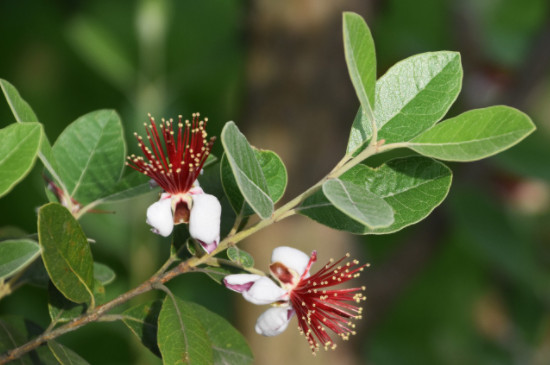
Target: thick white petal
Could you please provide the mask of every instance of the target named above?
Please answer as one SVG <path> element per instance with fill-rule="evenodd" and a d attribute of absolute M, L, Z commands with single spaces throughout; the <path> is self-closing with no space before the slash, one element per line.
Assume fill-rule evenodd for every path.
<path fill-rule="evenodd" d="M 289 268 L 293 270 L 300 276 L 304 273 L 310 258 L 303 252 L 297 249 L 290 247 L 285 246 L 281 246 L 274 249 L 272 254 L 271 263 L 280 262 Z"/>
<path fill-rule="evenodd" d="M 255 328 L 256 332 L 261 335 L 268 336 L 274 336 L 279 334 L 283 332 L 287 327 L 294 313 L 293 309 L 289 305 L 284 307 L 273 307 L 261 314 L 256 323 Z"/>
<path fill-rule="evenodd" d="M 266 304 L 270 304 L 282 300 L 286 300 L 287 292 L 276 284 L 270 279 L 266 277 L 261 277 L 247 290 L 242 293 L 244 298 L 248 301 L 254 304 L 261 305 Z"/>
<path fill-rule="evenodd" d="M 220 230 L 220 226 L 221 206 L 218 200 L 215 196 L 208 194 L 197 194 L 192 196 L 193 202 L 189 219 L 189 232 L 192 237 L 202 242 L 203 246 L 211 247 L 213 244 L 216 247 L 219 242 Z M 211 252 L 212 250 L 206 250 Z"/>
<path fill-rule="evenodd" d="M 226 287 L 237 292 L 241 293 L 250 289 L 250 287 L 259 279 L 263 277 L 261 275 L 249 274 L 235 274 L 226 276 L 223 280 Z"/>
<path fill-rule="evenodd" d="M 153 233 L 159 234 L 165 237 L 169 236 L 171 234 L 174 225 L 171 207 L 171 199 L 161 199 L 148 207 L 147 212 L 147 224 L 151 225 Z"/>

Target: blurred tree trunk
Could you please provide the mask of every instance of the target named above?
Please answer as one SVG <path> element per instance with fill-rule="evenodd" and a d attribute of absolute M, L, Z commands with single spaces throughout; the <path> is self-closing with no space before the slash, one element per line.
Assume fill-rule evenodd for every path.
<path fill-rule="evenodd" d="M 275 1 L 262 0 L 251 2 L 248 17 L 247 97 L 244 118 L 240 125 L 253 145 L 276 151 L 287 165 L 289 179 L 285 201 L 296 196 L 328 173 L 344 154 L 350 126 L 356 112 L 358 105 L 346 68 L 343 50 L 341 23 L 342 12 L 348 10 L 357 12 L 368 19 L 370 2 L 354 0 L 341 1 L 291 0 Z M 257 268 L 267 270 L 272 249 L 277 246 L 286 245 L 298 248 L 309 254 L 314 249 L 318 250 L 320 260 L 313 270 L 318 270 L 330 257 L 339 258 L 351 249 L 352 235 L 332 230 L 302 217 L 293 217 L 252 237 L 245 246 L 257 260 Z M 274 338 L 265 338 L 254 333 L 254 324 L 258 315 L 268 307 L 255 307 L 238 297 L 242 330 L 252 346 L 258 364 L 309 364 L 315 359 L 315 364 L 358 364 L 363 362 L 340 340 L 338 352 L 321 352 L 317 358 L 312 357 L 307 341 L 296 329 L 296 319 L 292 320 L 288 330 L 283 334 Z"/>

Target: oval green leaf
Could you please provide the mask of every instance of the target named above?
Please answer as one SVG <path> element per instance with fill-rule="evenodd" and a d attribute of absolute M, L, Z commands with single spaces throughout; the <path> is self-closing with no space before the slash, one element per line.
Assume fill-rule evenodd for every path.
<path fill-rule="evenodd" d="M 82 204 L 86 204 L 99 198 L 112 191 L 120 178 L 124 165 L 126 149 L 121 121 L 117 113 L 112 110 L 99 110 L 82 116 L 68 126 L 59 137 L 52 148 L 52 154 L 58 168 L 59 177 L 64 183 L 70 195 Z"/>
<path fill-rule="evenodd" d="M 171 298 L 166 298 L 161 311 L 159 319 L 158 341 L 164 364 L 209 364 L 221 365 L 228 364 L 238 364 L 247 365 L 253 363 L 253 357 L 249 347 L 240 333 L 223 318 L 199 305 L 176 298 L 177 310 Z"/>
<path fill-rule="evenodd" d="M 441 122 L 410 141 L 409 147 L 419 153 L 423 155 L 449 161 L 474 161 L 494 155 L 516 144 L 533 132 L 536 128 L 530 118 L 522 112 L 514 108 L 506 106 L 494 106 L 486 108 L 471 110 L 453 118 Z"/>
<path fill-rule="evenodd" d="M 104 286 L 109 284 L 113 282 L 116 277 L 115 273 L 111 268 L 104 264 L 96 262 L 93 263 L 94 279 L 100 282 Z"/>
<path fill-rule="evenodd" d="M 28 174 L 33 165 L 38 153 L 43 132 L 42 126 L 38 123 L 21 123 L 13 124 L 0 130 L 0 141 L 3 141 L 0 145 L 0 197 L 7 193 L 20 181 Z"/>
<path fill-rule="evenodd" d="M 247 252 L 238 248 L 239 247 L 229 247 L 226 252 L 227 255 L 229 259 L 233 262 L 234 262 L 243 267 L 248 268 L 254 267 L 254 260 L 252 256 Z"/>
<path fill-rule="evenodd" d="M 375 169 L 370 168 L 364 165 L 358 165 L 341 176 L 339 180 L 348 181 L 357 184 L 365 184 L 368 190 L 382 198 L 391 206 L 394 212 L 394 221 L 389 227 L 371 229 L 351 219 L 345 214 L 334 207 L 321 191 L 306 199 L 298 211 L 302 214 L 332 228 L 343 230 L 357 234 L 383 234 L 392 233 L 418 222 L 428 216 L 445 198 L 450 188 L 452 177 L 451 170 L 442 163 L 426 157 L 415 156 L 395 159 Z"/>
<path fill-rule="evenodd" d="M 343 15 L 343 34 L 345 58 L 349 74 L 356 93 L 360 102 L 364 116 L 370 123 L 374 121 L 373 109 L 375 97 L 376 71 L 376 60 L 374 42 L 368 26 L 362 17 L 356 13 L 346 12 Z"/>
<path fill-rule="evenodd" d="M 213 351 L 205 329 L 199 319 L 195 316 L 187 302 L 174 297 L 174 301 L 169 295 L 164 300 L 158 319 L 158 331 L 157 336 L 158 346 L 162 355 L 163 364 L 170 365 L 186 364 L 193 365 L 208 365 L 213 364 Z"/>
<path fill-rule="evenodd" d="M 322 190 L 324 194 L 332 204 L 332 205 L 351 218 L 360 223 L 370 228 L 381 228 L 389 226 L 394 221 L 392 208 L 380 197 L 367 190 L 365 182 L 358 184 L 347 180 L 331 179 L 323 183 Z"/>
<path fill-rule="evenodd" d="M 270 197 L 267 183 L 263 172 L 252 148 L 249 144 L 245 137 L 238 129 L 234 122 L 227 122 L 222 131 L 221 138 L 227 159 L 238 187 L 242 195 L 250 207 L 263 219 L 269 218 L 273 211 L 273 202 Z"/>
<path fill-rule="evenodd" d="M 39 242 L 42 249 L 42 258 L 46 269 L 52 281 L 57 288 L 65 297 L 74 302 L 81 303 L 88 301 L 93 297 L 93 259 L 87 239 L 79 224 L 67 209 L 57 203 L 50 203 L 41 207 L 38 213 L 38 230 Z"/>
<path fill-rule="evenodd" d="M 376 96 L 374 111 L 379 139 L 385 139 L 387 143 L 408 141 L 430 127 L 443 118 L 456 99 L 461 89 L 463 75 L 460 54 L 456 52 L 442 51 L 419 54 L 401 61 L 388 70 L 376 83 Z M 367 144 L 372 134 L 370 121 L 366 119 L 360 108 L 353 123 L 347 148 L 347 154 L 356 154 Z"/>
<path fill-rule="evenodd" d="M 287 182 L 287 173 L 285 165 L 280 158 L 275 152 L 267 150 L 260 150 L 253 148 L 257 160 L 258 160 L 266 181 L 269 195 L 274 204 L 278 202 L 282 197 L 286 188 Z M 238 187 L 237 183 L 233 174 L 226 155 L 223 155 L 220 165 L 221 178 L 224 191 L 232 207 L 237 214 L 242 211 L 245 201 Z M 246 217 L 255 213 L 247 204 L 244 208 L 244 214 Z"/>
<path fill-rule="evenodd" d="M 19 239 L 17 240 L 8 240 L 0 242 L 0 280 L 13 275 L 30 265 L 40 254 L 40 246 L 34 241 L 26 239 Z"/>

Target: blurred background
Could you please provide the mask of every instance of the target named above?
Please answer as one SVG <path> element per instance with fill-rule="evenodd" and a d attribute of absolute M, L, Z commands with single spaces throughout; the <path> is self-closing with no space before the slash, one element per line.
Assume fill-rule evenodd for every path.
<path fill-rule="evenodd" d="M 358 105 L 344 62 L 341 28 L 341 11 L 356 11 L 368 20 L 376 45 L 379 76 L 399 60 L 420 52 L 447 50 L 461 51 L 465 77 L 462 92 L 449 117 L 473 108 L 503 103 L 517 107 L 530 115 L 539 129 L 516 147 L 496 157 L 476 163 L 451 164 L 455 178 L 448 198 L 425 221 L 389 236 L 356 236 L 322 227 L 304 217 L 294 217 L 251 237 L 242 247 L 253 253 L 259 269 L 266 270 L 272 248 L 287 244 L 308 252 L 317 248 L 320 263 L 332 257 L 339 258 L 347 252 L 372 266 L 358 280 L 368 288 L 365 314 L 356 335 L 333 351 L 312 356 L 294 321 L 286 332 L 274 339 L 255 335 L 253 328 L 257 315 L 266 309 L 252 305 L 200 274 L 185 275 L 169 284 L 177 295 L 197 302 L 228 319 L 246 336 L 256 357 L 255 364 L 550 364 L 550 3 L 546 0 L 370 0 L 330 0 L 76 1 L 0 1 L 0 76 L 15 85 L 37 114 L 52 142 L 71 121 L 90 111 L 103 108 L 116 108 L 124 123 L 130 152 L 137 151 L 131 133 L 141 131 L 148 112 L 158 117 L 188 116 L 197 111 L 210 119 L 209 135 L 218 135 L 225 121 L 234 120 L 254 146 L 276 151 L 287 165 L 290 181 L 284 201 L 295 196 L 324 176 L 343 155 L 351 123 Z M 104 207 L 115 214 L 88 215 L 81 220 L 87 235 L 96 241 L 92 248 L 95 259 L 112 267 L 119 276 L 106 290 L 110 299 L 149 277 L 168 256 L 170 242 L 150 234 L 145 222 L 145 209 L 156 197 L 150 194 L 134 200 Z M 59 339 L 92 364 L 161 364 L 121 323 L 95 323 Z M 36 232 L 36 208 L 46 202 L 39 163 L 30 175 L 0 202 L 0 227 L 13 226 L 29 232 Z M 21 314 L 45 327 L 49 323 L 45 289 L 26 286 L 0 302 L 0 314 Z M 2 97 L 0 104 L 0 128 L 15 121 Z M 376 165 L 394 156 L 382 156 L 369 164 Z M 216 143 L 213 154 L 221 157 L 221 143 Z"/>

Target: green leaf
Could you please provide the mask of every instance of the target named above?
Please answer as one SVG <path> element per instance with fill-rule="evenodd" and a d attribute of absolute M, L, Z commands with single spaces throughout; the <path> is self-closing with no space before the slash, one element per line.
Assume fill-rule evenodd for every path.
<path fill-rule="evenodd" d="M 103 285 L 107 285 L 113 282 L 116 276 L 115 272 L 105 264 L 94 262 L 93 265 L 94 279 L 98 281 Z"/>
<path fill-rule="evenodd" d="M 162 302 L 161 300 L 154 300 L 133 307 L 123 312 L 123 321 L 133 334 L 136 335 L 143 345 L 160 358 L 161 354 L 157 344 L 157 326 L 159 314 L 161 310 Z"/>
<path fill-rule="evenodd" d="M 30 106 L 20 95 L 16 88 L 6 80 L 0 79 L 0 86 L 15 118 L 18 123 L 34 122 L 38 123 L 39 121 L 36 115 Z M 55 169 L 55 167 L 51 158 L 51 145 L 45 133 L 43 133 L 40 144 L 40 151 L 39 156 L 47 169 L 51 172 Z"/>
<path fill-rule="evenodd" d="M 356 184 L 350 181 L 335 179 L 330 179 L 325 182 L 322 187 L 323 193 L 333 205 L 335 207 L 351 218 L 364 225 L 370 228 L 380 228 L 389 226 L 394 221 L 392 208 L 380 197 L 368 191 L 364 182 L 360 184 Z"/>
<path fill-rule="evenodd" d="M 33 165 L 39 150 L 40 143 L 43 133 L 42 126 L 38 123 L 22 123 L 18 124 L 13 124 L 0 130 L 0 141 L 3 141 L 0 145 L 0 197 L 9 192 L 12 188 L 28 174 Z"/>
<path fill-rule="evenodd" d="M 52 154 L 57 164 L 59 176 L 67 188 L 69 195 L 81 203 L 85 204 L 103 196 L 114 188 L 120 178 L 124 165 L 126 150 L 120 118 L 114 110 L 99 110 L 82 116 L 68 126 L 59 137 L 52 148 Z"/>
<path fill-rule="evenodd" d="M 8 240 L 0 242 L 0 280 L 13 275 L 30 265 L 40 254 L 40 247 L 36 242 L 28 239 L 20 239 L 16 240 Z"/>
<path fill-rule="evenodd" d="M 269 218 L 273 211 L 273 202 L 269 195 L 267 182 L 253 150 L 244 136 L 233 122 L 227 122 L 222 131 L 221 138 L 224 148 L 226 156 L 240 191 L 246 201 L 255 212 L 263 219 Z"/>
<path fill-rule="evenodd" d="M 10 83 L 4 79 L 0 79 L 0 88 L 1 88 L 13 114 L 17 122 L 21 123 L 34 122 L 38 123 L 39 121 L 36 115 L 30 106 L 20 95 L 17 89 Z"/>
<path fill-rule="evenodd" d="M 410 141 L 409 147 L 420 154 L 448 161 L 472 161 L 481 159 L 498 153 L 518 143 L 536 129 L 530 118 L 519 110 L 505 106 L 495 106 L 486 108 L 468 111 L 456 117 L 441 122 Z"/>
<path fill-rule="evenodd" d="M 451 170 L 442 163 L 429 158 L 417 156 L 394 159 L 375 169 L 362 165 L 356 166 L 341 176 L 339 180 L 348 181 L 357 185 L 365 184 L 369 191 L 384 199 L 394 211 L 394 221 L 389 227 L 371 229 L 351 219 L 339 210 L 334 207 L 321 191 L 308 198 L 298 210 L 302 214 L 330 227 L 358 234 L 382 234 L 391 233 L 418 222 L 430 214 L 445 198 L 450 188 L 452 177 Z"/>
<path fill-rule="evenodd" d="M 267 150 L 260 150 L 253 148 L 257 160 L 264 175 L 267 185 L 269 196 L 275 204 L 284 194 L 287 182 L 287 174 L 285 166 L 281 159 L 275 152 Z M 222 184 L 226 195 L 235 212 L 239 213 L 243 209 L 244 199 L 237 184 L 226 156 L 224 153 L 220 164 Z M 244 214 L 246 217 L 255 213 L 247 204 L 244 208 Z"/>
<path fill-rule="evenodd" d="M 66 298 L 55 286 L 50 280 L 48 286 L 48 311 L 52 322 L 58 323 L 62 323 L 67 322 L 83 314 L 86 309 L 86 304 L 78 304 L 71 301 Z"/>
<path fill-rule="evenodd" d="M 153 188 L 150 183 L 150 179 L 146 176 L 136 171 L 132 171 L 127 175 L 121 178 L 111 190 L 100 199 L 103 203 L 120 201 L 131 198 L 151 192 Z"/>
<path fill-rule="evenodd" d="M 243 267 L 248 268 L 254 267 L 254 260 L 252 256 L 248 253 L 236 247 L 229 247 L 226 252 L 227 255 L 229 259 L 233 262 L 234 262 Z"/>
<path fill-rule="evenodd" d="M 369 123 L 374 122 L 373 108 L 375 97 L 376 69 L 376 60 L 374 42 L 369 29 L 362 17 L 357 14 L 349 12 L 343 13 L 343 31 L 345 58 L 352 83 L 361 105 L 362 111 Z"/>
<path fill-rule="evenodd" d="M 461 64 L 460 54 L 455 52 L 442 51 L 421 54 L 410 57 L 398 63 L 388 70 L 376 83 L 376 97 L 374 113 L 378 132 L 378 138 L 383 139 L 388 143 L 408 141 L 432 126 L 444 116 L 456 99 L 461 89 L 462 79 L 463 74 Z M 347 154 L 357 154 L 367 143 L 372 136 L 371 124 L 359 110 L 354 120 L 347 148 Z"/>
<path fill-rule="evenodd" d="M 72 350 L 54 341 L 48 341 L 48 346 L 51 351 L 59 362 L 60 365 L 85 365 L 89 363 L 86 361 Z"/>
<path fill-rule="evenodd" d="M 78 223 L 67 209 L 57 203 L 50 203 L 41 207 L 38 213 L 38 230 L 39 242 L 42 249 L 42 258 L 46 269 L 52 281 L 59 291 L 70 300 L 77 303 L 82 303 L 90 300 L 93 295 L 93 259 L 87 239 Z"/>
<path fill-rule="evenodd" d="M 246 341 L 240 333 L 225 319 L 218 315 L 195 303 L 187 302 L 187 304 L 193 313 L 200 321 L 202 325 L 206 330 L 209 341 L 213 351 L 213 355 L 214 359 L 213 364 L 217 365 L 232 364 L 239 364 L 245 365 L 253 363 L 253 355 Z"/>
<path fill-rule="evenodd" d="M 170 365 L 184 364 L 195 365 L 208 365 L 213 364 L 213 352 L 205 329 L 198 318 L 194 314 L 188 303 L 174 297 L 176 304 L 169 295 L 164 300 L 158 319 L 158 328 L 157 339 L 159 348 L 162 355 L 163 364 Z"/>
<path fill-rule="evenodd" d="M 228 266 L 219 266 L 221 267 L 213 266 L 208 266 L 201 268 L 201 272 L 204 273 L 218 284 L 222 284 L 224 279 L 227 275 L 238 274 L 249 274 L 249 272 L 240 268 L 235 267 L 227 265 Z"/>
<path fill-rule="evenodd" d="M 158 341 L 164 364 L 188 364 L 192 365 L 203 364 L 213 364 L 217 365 L 230 364 L 240 364 L 244 365 L 252 363 L 253 357 L 249 348 L 241 334 L 235 329 L 223 318 L 196 304 L 176 298 L 177 308 L 171 299 L 167 297 L 163 304 L 159 319 Z"/>
<path fill-rule="evenodd" d="M 32 322 L 20 316 L 11 315 L 7 316 L 2 316 L 0 319 L 0 355 L 12 349 L 24 344 L 34 336 L 40 334 L 40 328 Z M 9 364 L 34 364 L 31 356 L 35 354 L 32 352 L 24 355 Z"/>

